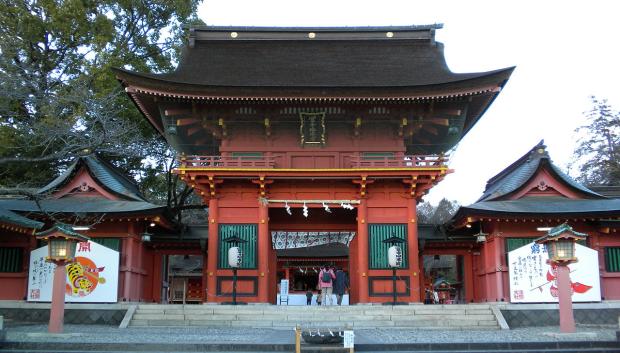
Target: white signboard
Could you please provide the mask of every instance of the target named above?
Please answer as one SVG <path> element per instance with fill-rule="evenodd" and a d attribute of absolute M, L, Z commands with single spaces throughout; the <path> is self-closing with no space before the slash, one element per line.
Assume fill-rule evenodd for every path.
<path fill-rule="evenodd" d="M 510 289 L 510 301 L 514 303 L 541 303 L 558 302 L 557 272 L 554 265 L 547 264 L 548 254 L 544 246 L 533 242 L 508 253 Z M 571 287 L 573 291 L 572 300 L 576 302 L 588 302 L 601 301 L 600 280 L 599 273 L 598 252 L 582 245 L 576 244 L 575 255 L 579 261 L 568 266 L 570 270 Z"/>
<path fill-rule="evenodd" d="M 119 253 L 102 245 L 90 241 L 77 244 L 74 263 L 66 265 L 66 279 L 65 302 L 117 302 L 119 263 Z M 45 258 L 48 254 L 48 245 L 31 251 L 28 287 L 28 301 L 35 301 L 50 302 L 52 296 L 53 274 L 56 265 L 46 262 Z"/>
<path fill-rule="evenodd" d="M 354 348 L 354 331 L 350 330 L 345 330 L 344 333 L 344 340 L 343 338 L 344 347 L 342 348 Z"/>
<path fill-rule="evenodd" d="M 280 285 L 280 296 L 284 298 L 284 297 L 288 297 L 289 291 L 289 280 L 287 279 L 282 279 Z"/>

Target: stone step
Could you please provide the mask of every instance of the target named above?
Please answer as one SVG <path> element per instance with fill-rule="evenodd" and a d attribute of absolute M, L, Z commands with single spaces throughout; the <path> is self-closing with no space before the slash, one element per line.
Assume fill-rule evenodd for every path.
<path fill-rule="evenodd" d="M 148 326 L 157 327 L 190 326 L 217 327 L 246 327 L 286 329 L 300 324 L 304 327 L 340 328 L 344 327 L 361 328 L 386 327 L 440 329 L 499 329 L 499 325 L 489 305 L 480 304 L 472 305 L 417 305 L 398 306 L 364 305 L 319 307 L 315 306 L 303 306 L 289 307 L 265 305 L 235 306 L 206 304 L 202 305 L 177 305 L 146 304 L 139 305 L 131 321 L 129 326 L 143 327 Z"/>

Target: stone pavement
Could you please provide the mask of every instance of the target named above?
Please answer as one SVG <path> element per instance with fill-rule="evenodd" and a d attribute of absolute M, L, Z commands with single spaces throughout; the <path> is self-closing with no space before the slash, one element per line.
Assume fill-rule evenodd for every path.
<path fill-rule="evenodd" d="M 293 326 L 289 329 L 231 328 L 179 327 L 169 328 L 120 328 L 111 326 L 89 325 L 65 325 L 65 331 L 67 335 L 56 337 L 46 334 L 48 325 L 22 325 L 14 324 L 6 328 L 6 342 L 64 342 L 68 341 L 90 343 L 188 343 L 231 344 L 294 344 Z M 455 343 L 488 342 L 498 343 L 511 342 L 596 341 L 616 341 L 616 329 L 608 328 L 577 327 L 579 335 L 552 335 L 548 333 L 559 333 L 559 327 L 539 327 L 535 328 L 522 328 L 511 330 L 461 330 L 385 329 L 355 329 L 356 344 L 438 343 Z"/>

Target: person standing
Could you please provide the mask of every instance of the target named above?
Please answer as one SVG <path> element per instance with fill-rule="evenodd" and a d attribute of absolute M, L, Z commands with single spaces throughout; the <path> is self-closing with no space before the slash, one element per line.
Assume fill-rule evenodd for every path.
<path fill-rule="evenodd" d="M 323 305 L 332 305 L 332 299 L 333 281 L 335 277 L 334 271 L 326 266 L 323 267 L 319 273 L 319 285 L 321 289 L 321 301 Z"/>
<path fill-rule="evenodd" d="M 337 305 L 341 305 L 342 301 L 345 291 L 349 286 L 349 282 L 347 274 L 341 269 L 343 268 L 338 268 L 335 274 L 335 278 L 333 287 L 333 291 L 336 295 L 337 299 Z"/>
<path fill-rule="evenodd" d="M 306 295 L 307 301 L 307 305 L 311 305 L 311 301 L 312 301 L 313 294 L 312 290 L 308 289 Z"/>

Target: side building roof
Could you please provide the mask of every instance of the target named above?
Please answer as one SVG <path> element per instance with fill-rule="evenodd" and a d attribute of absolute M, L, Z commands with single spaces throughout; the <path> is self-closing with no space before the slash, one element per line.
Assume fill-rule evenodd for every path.
<path fill-rule="evenodd" d="M 142 201 L 146 202 L 146 200 L 139 190 L 135 183 L 109 163 L 95 154 L 78 157 L 67 169 L 64 173 L 59 176 L 47 185 L 38 190 L 39 194 L 52 192 L 70 182 L 77 172 L 83 167 L 88 171 L 89 175 L 108 191 L 114 194 L 122 199 L 134 201 Z"/>
<path fill-rule="evenodd" d="M 620 200 L 607 198 L 585 187 L 561 171 L 550 159 L 543 141 L 541 141 L 523 156 L 488 181 L 482 197 L 474 204 L 460 207 L 456 213 L 447 224 L 449 228 L 454 229 L 465 225 L 465 219 L 478 216 L 525 217 L 541 218 L 561 215 L 573 217 L 580 215 L 595 215 L 599 217 L 608 217 L 620 214 Z M 520 191 L 537 175 L 542 168 L 550 172 L 555 179 L 575 193 L 580 198 L 571 198 L 559 196 L 526 196 L 514 200 L 510 196 Z"/>
<path fill-rule="evenodd" d="M 14 212 L 9 209 L 2 203 L 0 203 L 0 222 L 13 226 L 22 227 L 22 228 L 39 229 L 44 225 L 42 222 L 36 221 L 20 215 Z"/>
<path fill-rule="evenodd" d="M 486 201 L 498 200 L 518 190 L 532 178 L 541 167 L 546 166 L 553 172 L 558 179 L 588 198 L 606 198 L 580 184 L 563 172 L 552 162 L 547 152 L 543 139 L 537 145 L 516 161 L 495 176 L 488 180 L 483 194 L 477 202 Z"/>

